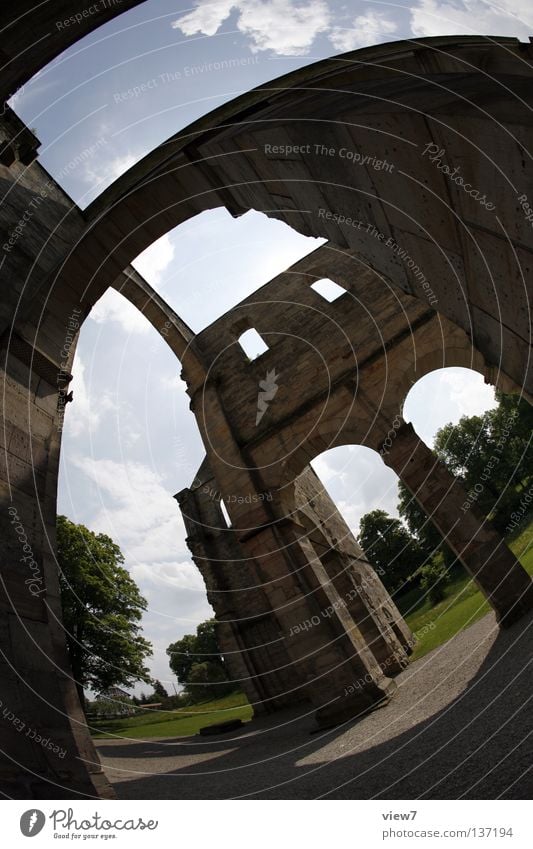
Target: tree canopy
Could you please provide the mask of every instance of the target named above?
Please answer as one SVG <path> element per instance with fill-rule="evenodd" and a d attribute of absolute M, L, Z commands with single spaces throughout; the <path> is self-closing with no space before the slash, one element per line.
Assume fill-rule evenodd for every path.
<path fill-rule="evenodd" d="M 221 655 L 216 636 L 214 618 L 198 624 L 195 635 L 187 634 L 179 640 L 169 645 L 166 651 L 169 656 L 169 665 L 182 685 L 186 685 L 189 679 L 192 666 L 197 663 L 209 662 L 217 665 L 224 670 L 225 666 Z"/>
<path fill-rule="evenodd" d="M 465 491 L 465 511 L 474 505 L 503 533 L 508 524 L 510 516 L 520 503 L 524 490 L 530 486 L 533 478 L 533 408 L 517 396 L 497 393 L 498 406 L 481 416 L 463 416 L 456 425 L 449 423 L 437 431 L 433 450 L 450 472 L 462 481 Z M 406 582 L 416 572 L 423 588 L 430 589 L 431 601 L 437 601 L 449 576 L 449 568 L 460 563 L 406 486 L 399 480 L 398 511 L 405 525 L 382 510 L 371 511 L 360 519 L 359 541 L 368 558 L 390 592 L 410 588 Z"/>
<path fill-rule="evenodd" d="M 425 561 L 425 555 L 417 541 L 404 526 L 401 521 L 391 516 L 380 508 L 366 514 L 361 518 L 358 539 L 369 561 L 390 593 L 409 588 L 409 580 Z"/>
<path fill-rule="evenodd" d="M 492 521 L 497 530 L 503 533 L 509 522 L 509 517 L 520 502 L 524 488 L 529 487 L 533 474 L 533 407 L 517 396 L 497 393 L 498 406 L 481 416 L 463 416 L 456 425 L 449 423 L 437 431 L 433 450 L 451 473 L 460 479 L 466 492 L 466 509 L 471 509 L 473 505 Z M 451 565 L 454 561 L 454 555 L 442 541 L 439 533 L 404 484 L 400 480 L 398 512 L 428 557 L 438 548 L 442 551 L 446 564 Z"/>
<path fill-rule="evenodd" d="M 188 634 L 168 646 L 167 651 L 170 667 L 189 695 L 196 699 L 212 698 L 221 696 L 237 688 L 229 681 L 226 666 L 219 647 L 216 635 L 216 619 L 210 619 L 198 625 L 195 635 Z"/>
<path fill-rule="evenodd" d="M 408 488 L 404 485 L 402 481 L 398 481 L 398 490 L 399 496 L 398 511 L 406 525 L 408 530 L 413 537 L 428 561 L 432 559 L 438 552 L 442 553 L 445 564 L 449 567 L 456 563 L 456 557 L 450 548 L 444 543 L 440 533 L 417 502 Z"/>
<path fill-rule="evenodd" d="M 502 533 L 509 522 L 509 517 L 522 497 L 522 490 L 530 484 L 533 474 L 533 407 L 518 396 L 497 393 L 498 406 L 481 416 L 463 416 L 457 425 L 447 424 L 437 432 L 434 445 L 435 452 L 453 474 L 460 478 L 467 492 L 469 501 L 477 506 L 486 517 L 490 518 L 497 529 Z"/>
<path fill-rule="evenodd" d="M 75 524 L 64 516 L 57 516 L 57 545 L 61 598 L 68 653 L 80 697 L 84 705 L 83 687 L 88 687 L 99 692 L 118 685 L 129 686 L 139 680 L 149 682 L 151 678 L 143 662 L 152 653 L 151 644 L 142 636 L 140 623 L 146 603 L 135 582 L 123 566 L 124 558 L 120 549 L 108 535 L 94 533 L 84 526 Z"/>
<path fill-rule="evenodd" d="M 166 689 L 163 685 L 158 679 L 154 679 L 153 683 L 154 691 L 154 697 L 158 697 L 160 699 L 164 699 L 168 698 L 168 693 Z"/>

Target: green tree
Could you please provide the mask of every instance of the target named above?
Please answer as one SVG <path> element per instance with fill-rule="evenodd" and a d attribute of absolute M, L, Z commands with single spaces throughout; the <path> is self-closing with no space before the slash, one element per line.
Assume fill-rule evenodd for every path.
<path fill-rule="evenodd" d="M 493 418 L 495 435 L 504 439 L 506 445 L 505 454 L 509 464 L 516 468 L 518 482 L 524 485 L 530 482 L 533 476 L 533 406 L 518 395 L 508 395 L 497 392 L 496 396 L 499 402 L 499 406 L 494 412 Z M 511 433 L 507 433 L 507 425 L 511 417 L 513 422 Z"/>
<path fill-rule="evenodd" d="M 439 551 L 442 555 L 446 566 L 451 567 L 458 562 L 456 556 L 448 546 L 444 543 L 440 533 L 413 496 L 409 489 L 404 485 L 402 481 L 398 481 L 399 500 L 397 509 L 411 534 L 416 540 L 425 557 L 429 562 Z"/>
<path fill-rule="evenodd" d="M 227 678 L 223 669 L 218 663 L 214 663 L 210 661 L 206 661 L 193 664 L 190 671 L 189 678 L 185 689 L 194 702 L 202 701 L 206 701 L 222 697 L 235 690 L 235 686 Z"/>
<path fill-rule="evenodd" d="M 364 515 L 360 521 L 358 540 L 371 564 L 389 591 L 395 592 L 412 588 L 408 584 L 425 560 L 424 553 L 416 540 L 398 519 L 394 518 L 382 510 L 376 509 Z"/>
<path fill-rule="evenodd" d="M 236 689 L 234 685 L 229 682 L 225 663 L 220 651 L 216 635 L 216 619 L 211 619 L 198 625 L 195 635 L 186 635 L 179 640 L 169 645 L 166 651 L 169 658 L 169 666 L 189 694 L 196 698 L 201 691 L 204 699 L 206 691 L 200 689 L 208 684 L 207 677 L 210 676 L 213 684 L 219 685 L 217 691 L 214 686 L 210 691 L 212 697 L 218 696 L 225 685 L 225 692 Z"/>
<path fill-rule="evenodd" d="M 217 641 L 215 628 L 216 620 L 210 619 L 197 626 L 196 635 L 187 634 L 179 640 L 169 645 L 166 651 L 169 656 L 169 664 L 171 669 L 175 674 L 182 685 L 187 684 L 192 666 L 197 663 L 208 662 L 214 663 L 225 670 L 225 665 Z"/>
<path fill-rule="evenodd" d="M 153 683 L 154 691 L 154 697 L 161 699 L 168 698 L 168 692 L 162 684 L 158 679 L 154 679 Z"/>
<path fill-rule="evenodd" d="M 166 652 L 169 657 L 169 666 L 176 676 L 179 682 L 183 685 L 187 682 L 192 665 L 196 662 L 201 662 L 205 658 L 200 658 L 195 654 L 196 642 L 196 636 L 188 634 L 179 640 L 171 644 L 167 647 Z"/>
<path fill-rule="evenodd" d="M 467 494 L 468 510 L 473 504 L 486 517 L 490 518 L 498 531 L 504 532 L 512 512 L 519 504 L 524 488 L 531 484 L 533 465 L 533 407 L 517 396 L 497 393 L 498 406 L 481 416 L 463 416 L 456 426 L 449 422 L 436 433 L 434 451 L 450 472 L 461 480 Z M 398 512 L 430 561 L 437 550 L 441 551 L 446 567 L 458 566 L 459 561 L 442 539 L 439 532 L 402 482 L 399 482 Z"/>
<path fill-rule="evenodd" d="M 113 716 L 122 715 L 126 716 L 135 712 L 135 702 L 131 699 L 123 697 L 119 697 L 112 699 L 98 699 L 92 702 L 86 702 L 86 707 L 87 712 L 99 716 Z"/>
<path fill-rule="evenodd" d="M 95 534 L 84 526 L 75 524 L 64 516 L 57 516 L 57 546 L 62 610 L 69 657 L 81 702 L 85 706 L 84 687 L 103 692 L 112 686 L 129 686 L 139 680 L 150 682 L 150 676 L 143 662 L 152 652 L 150 643 L 142 637 L 140 621 L 147 602 L 140 594 L 136 584 L 122 565 L 124 558 L 118 546 L 106 534 Z"/>
<path fill-rule="evenodd" d="M 197 625 L 196 634 L 196 654 L 200 656 L 202 660 L 208 661 L 214 663 L 225 669 L 224 661 L 218 643 L 216 632 L 216 619 L 211 619 Z"/>
<path fill-rule="evenodd" d="M 440 555 L 436 555 L 433 559 L 420 568 L 420 586 L 424 593 L 427 593 L 429 599 L 432 604 L 436 604 L 445 598 L 446 594 L 446 586 L 450 580 L 450 574 L 445 565 Z"/>
<path fill-rule="evenodd" d="M 447 424 L 436 433 L 434 448 L 435 452 L 453 474 L 460 478 L 469 496 L 469 500 L 502 532 L 508 523 L 510 514 L 520 502 L 522 489 L 531 483 L 533 472 L 533 407 L 518 396 L 497 393 L 498 406 L 483 416 L 462 417 L 457 425 Z"/>
<path fill-rule="evenodd" d="M 489 412 L 484 416 L 462 416 L 457 425 L 448 423 L 437 432 L 434 443 L 434 451 L 450 472 L 462 482 L 467 492 L 480 482 L 493 448 L 491 436 L 491 418 Z M 476 504 L 485 516 L 489 514 L 499 495 L 494 468 L 490 475 L 485 475 L 482 488 L 476 495 Z"/>

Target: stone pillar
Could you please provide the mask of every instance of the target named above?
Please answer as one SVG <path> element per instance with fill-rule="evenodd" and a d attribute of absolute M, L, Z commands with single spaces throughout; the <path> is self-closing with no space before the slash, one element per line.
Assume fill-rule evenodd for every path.
<path fill-rule="evenodd" d="M 533 608 L 533 584 L 527 573 L 506 545 L 503 539 L 475 506 L 465 509 L 468 502 L 467 493 L 457 479 L 452 475 L 418 436 L 411 425 L 404 422 L 397 431 L 388 452 L 382 452 L 384 462 L 397 473 L 470 574 L 495 610 L 499 624 L 509 625 Z"/>
<path fill-rule="evenodd" d="M 228 499 L 226 505 L 233 524 L 232 528 L 244 561 L 255 577 L 254 583 L 261 585 L 277 623 L 279 635 L 290 660 L 288 670 L 295 682 L 293 690 L 314 704 L 318 724 L 323 727 L 335 725 L 387 701 L 395 688 L 394 682 L 385 676 L 360 631 L 347 611 L 342 609 L 342 601 L 308 541 L 302 539 L 302 526 L 297 527 L 286 518 L 281 506 L 261 498 L 264 486 L 257 469 L 248 465 L 236 440 L 214 383 L 207 380 L 197 389 L 190 387 L 191 407 L 197 418 L 218 490 Z M 279 530 L 282 522 L 285 526 L 282 537 Z M 331 607 L 332 614 L 323 615 Z M 310 569 L 310 560 L 316 564 Z M 209 434 L 205 428 L 209 421 Z"/>
<path fill-rule="evenodd" d="M 235 531 L 227 526 L 220 507 L 220 495 L 208 465 L 204 461 L 191 487 L 176 494 L 187 532 L 187 544 L 193 556 L 193 560 L 205 582 L 208 600 L 215 612 L 219 645 L 226 662 L 230 678 L 243 689 L 255 713 L 269 712 L 301 702 L 303 682 L 298 680 L 284 645 L 274 611 L 251 563 L 247 561 L 236 539 Z"/>
<path fill-rule="evenodd" d="M 396 686 L 383 673 L 383 669 L 358 624 L 352 618 L 349 607 L 322 563 L 300 523 L 284 518 L 253 526 L 258 517 L 251 506 L 246 514 L 247 531 L 225 527 L 218 501 L 219 493 L 214 480 L 205 477 L 205 463 L 192 488 L 184 490 L 177 496 L 187 529 L 187 542 L 206 584 L 209 600 L 216 612 L 221 649 L 226 654 L 231 677 L 238 680 L 255 709 L 271 711 L 309 700 L 315 705 L 318 724 L 325 727 L 359 715 L 388 699 Z"/>
<path fill-rule="evenodd" d="M 2 543 L 0 596 L 0 793 L 16 799 L 113 798 L 114 793 L 102 769 L 82 712 L 69 663 L 62 624 L 55 546 L 56 495 L 60 434 L 57 378 L 58 368 L 33 351 L 33 371 L 26 363 L 33 350 L 19 339 L 16 349 L 18 356 L 7 355 L 8 373 L 0 372 L 0 378 L 5 402 L 0 430 L 0 536 Z M 5 348 L 1 360 L 7 361 Z"/>
<path fill-rule="evenodd" d="M 386 675 L 393 675 L 403 670 L 406 666 L 414 644 L 414 637 L 389 594 L 366 558 L 361 548 L 318 477 L 311 467 L 307 466 L 295 481 L 294 499 L 300 520 L 330 579 L 334 584 L 356 624 Z"/>
<path fill-rule="evenodd" d="M 298 677 L 304 678 L 306 694 L 316 708 L 316 719 L 319 727 L 328 727 L 355 718 L 388 701 L 396 688 L 395 683 L 384 675 L 383 671 L 322 563 L 304 529 L 297 521 L 281 517 L 240 538 L 241 546 L 249 558 L 263 561 L 260 571 L 263 575 L 265 591 L 271 600 L 286 648 Z"/>

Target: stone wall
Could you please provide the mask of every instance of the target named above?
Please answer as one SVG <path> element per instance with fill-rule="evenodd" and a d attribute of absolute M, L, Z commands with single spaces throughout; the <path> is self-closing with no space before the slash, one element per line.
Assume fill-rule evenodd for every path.
<path fill-rule="evenodd" d="M 287 522 L 278 522 L 277 539 L 289 549 L 304 544 L 317 553 L 300 567 L 299 585 L 307 588 L 305 608 L 299 607 L 301 619 L 276 608 L 267 576 L 260 562 L 249 557 L 236 529 L 227 525 L 220 506 L 221 495 L 206 460 L 199 471 L 191 488 L 176 495 L 187 530 L 187 542 L 195 562 L 205 581 L 208 597 L 219 623 L 218 636 L 231 678 L 240 684 L 258 714 L 314 699 L 308 685 L 312 678 L 303 674 L 303 666 L 291 653 L 292 645 L 313 631 L 326 641 L 315 648 L 315 664 L 328 650 L 328 639 L 334 642 L 339 632 L 347 631 L 388 677 L 404 669 L 413 644 L 413 637 L 393 602 L 368 562 L 349 529 L 311 468 L 306 469 L 296 481 L 294 509 L 290 524 L 298 533 L 296 540 L 286 533 Z M 366 671 L 353 673 L 354 659 L 349 656 L 343 662 L 362 692 L 373 687 L 373 675 L 367 685 Z M 263 502 L 264 493 L 251 494 L 249 503 Z M 249 533 L 258 530 L 250 524 Z"/>
<path fill-rule="evenodd" d="M 307 464 L 326 449 L 344 443 L 373 447 L 402 478 L 483 589 L 504 624 L 532 607 L 531 580 L 476 510 L 456 522 L 464 494 L 402 419 L 403 400 L 411 384 L 433 368 L 452 364 L 475 368 L 498 387 L 531 389 L 527 284 L 532 240 L 518 197 L 532 194 L 523 148 L 530 131 L 531 47 L 510 39 L 456 37 L 377 47 L 305 68 L 229 103 L 166 142 L 123 175 L 82 214 L 34 158 L 39 142 L 7 108 L 0 122 L 0 178 L 3 191 L 0 330 L 3 398 L 0 471 L 2 550 L 0 689 L 3 760 L 0 770 L 0 789 L 9 796 L 28 798 L 105 795 L 110 792 L 87 732 L 68 665 L 61 623 L 54 538 L 61 427 L 78 328 L 101 294 L 114 285 L 162 332 L 181 362 L 206 452 L 210 478 L 225 498 L 233 527 L 223 528 L 219 504 L 195 486 L 180 495 L 192 549 L 220 621 L 220 636 L 234 672 L 260 710 L 310 699 L 322 727 L 357 716 L 389 699 L 395 686 L 388 676 L 405 663 L 410 634 Z M 305 234 L 323 237 L 328 243 L 196 336 L 128 264 L 157 237 L 203 210 L 222 205 L 235 215 L 259 209 Z M 34 37 L 66 12 L 66 3 L 54 1 L 25 28 L 22 16 L 13 43 L 16 51 L 34 43 L 23 63 L 10 62 L 16 86 L 83 32 L 79 29 L 43 44 Z M 241 332 L 255 326 L 271 346 L 263 356 L 250 363 L 237 346 Z M 438 152 L 486 195 L 483 203 L 449 180 L 437 162 Z M 323 276 L 339 282 L 347 293 L 331 304 L 321 300 L 309 284 Z"/>
<path fill-rule="evenodd" d="M 87 305 L 65 302 L 66 320 L 45 307 L 41 318 L 47 327 L 35 345 L 37 325 L 20 316 L 22 308 L 43 295 L 50 272 L 60 261 L 66 249 L 82 231 L 84 224 L 81 213 L 35 160 L 28 165 L 15 156 L 8 167 L 0 164 L 0 177 L 4 194 L 0 210 L 2 229 L 2 272 L 5 281 L 0 318 L 1 381 L 3 397 L 0 454 L 0 524 L 2 544 L 2 580 L 0 584 L 1 653 L 0 658 L 0 731 L 1 737 L 0 790 L 14 798 L 63 798 L 73 796 L 112 796 L 88 733 L 69 666 L 62 627 L 55 544 L 57 478 L 62 425 L 72 361 L 79 331 Z M 8 110 L 0 122 L 3 139 L 13 139 L 19 132 L 19 123 Z"/>

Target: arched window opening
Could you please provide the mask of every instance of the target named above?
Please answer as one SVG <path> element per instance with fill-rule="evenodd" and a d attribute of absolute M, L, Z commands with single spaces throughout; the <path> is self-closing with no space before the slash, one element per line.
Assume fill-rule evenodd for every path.
<path fill-rule="evenodd" d="M 458 517 L 472 510 L 484 517 L 511 547 L 514 537 L 513 517 L 519 514 L 524 495 L 533 481 L 530 436 L 533 425 L 533 414 L 527 401 L 518 395 L 495 394 L 494 388 L 485 384 L 480 373 L 464 368 L 447 368 L 433 371 L 422 378 L 412 387 L 406 398 L 404 418 L 411 423 L 418 436 L 431 448 L 447 471 L 459 480 L 462 490 L 461 503 L 457 506 Z M 407 501 L 407 495 L 403 492 L 402 499 Z"/>
<path fill-rule="evenodd" d="M 462 416 L 482 415 L 497 406 L 494 388 L 486 384 L 481 374 L 469 368 L 457 367 L 448 367 L 434 370 L 424 375 L 409 390 L 404 403 L 403 416 L 405 420 L 411 423 L 418 435 L 431 447 L 434 443 L 435 436 L 438 430 L 448 423 L 457 424 Z"/>
<path fill-rule="evenodd" d="M 255 328 L 250 328 L 239 336 L 238 340 L 239 344 L 246 355 L 250 360 L 254 360 L 270 349 L 262 337 Z"/>
<path fill-rule="evenodd" d="M 202 212 L 183 222 L 156 241 L 132 262 L 133 266 L 195 332 L 201 331 L 288 268 L 321 246 L 325 240 L 302 235 L 287 224 L 252 209 L 235 220 L 225 208 L 216 208 Z"/>
<path fill-rule="evenodd" d="M 232 524 L 231 519 L 228 512 L 225 504 L 223 499 L 221 499 L 220 502 L 220 506 L 222 514 L 226 523 L 227 528 L 231 528 Z"/>
<path fill-rule="evenodd" d="M 114 290 L 109 290 L 98 302 L 82 326 L 72 370 L 73 403 L 67 405 L 64 424 L 57 512 L 96 533 L 106 533 L 120 548 L 124 556 L 124 566 L 149 604 L 142 618 L 143 636 L 155 646 L 146 663 L 152 676 L 161 681 L 170 693 L 172 685 L 166 646 L 189 633 L 194 633 L 198 624 L 213 617 L 202 577 L 192 561 L 183 520 L 173 494 L 190 486 L 206 454 L 190 407 L 185 384 L 180 378 L 178 361 L 160 334 L 140 312 Z M 139 682 L 125 688 L 135 695 L 150 693 L 150 686 Z M 88 697 L 93 701 L 97 691 L 90 690 Z"/>
<path fill-rule="evenodd" d="M 311 462 L 323 482 L 417 639 L 414 655 L 416 660 L 489 612 L 490 608 L 485 596 L 471 577 L 475 564 L 458 554 L 458 537 L 453 535 L 453 524 L 444 539 L 439 528 L 447 528 L 445 517 L 427 496 L 429 489 L 407 474 L 400 480 L 384 462 L 387 458 L 357 446 L 343 446 L 323 453 Z M 493 388 L 484 383 L 482 375 L 472 369 L 453 367 L 429 372 L 412 387 L 405 401 L 403 418 L 410 422 L 420 438 L 435 455 L 435 472 L 441 482 L 446 474 L 457 477 L 463 492 L 457 506 L 457 522 L 468 511 L 480 512 L 527 568 L 527 541 L 530 531 L 527 519 L 522 523 L 509 521 L 512 516 L 518 516 L 521 500 L 531 485 L 531 454 L 527 455 L 531 431 L 530 406 L 516 395 L 495 395 Z M 392 483 L 386 490 L 377 486 L 384 472 Z M 399 431 L 391 440 L 411 437 Z M 361 473 L 361 464 L 368 464 L 368 471 Z M 426 456 L 427 448 L 421 448 L 420 457 Z"/>
<path fill-rule="evenodd" d="M 346 290 L 340 285 L 329 279 L 324 278 L 311 284 L 311 288 L 324 299 L 331 303 L 339 299 L 342 295 L 346 294 Z"/>

